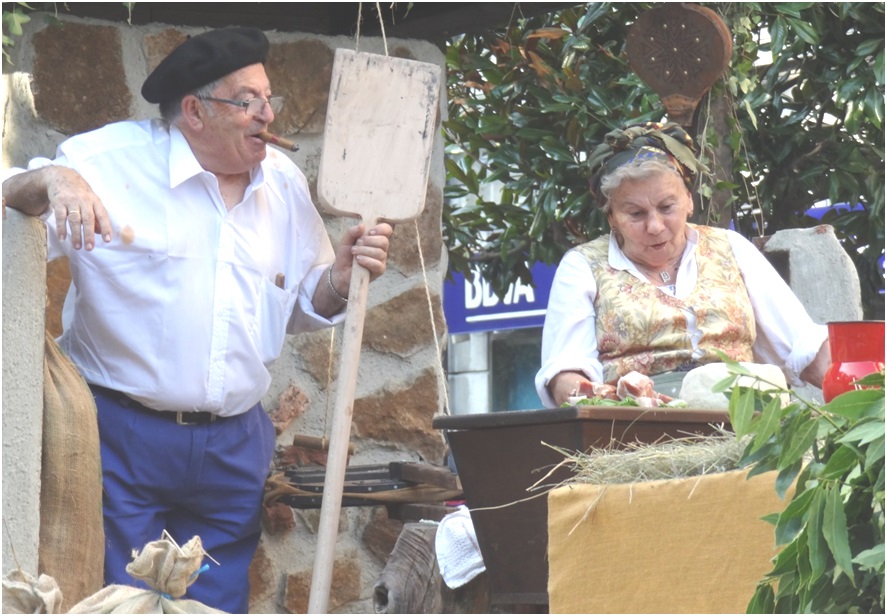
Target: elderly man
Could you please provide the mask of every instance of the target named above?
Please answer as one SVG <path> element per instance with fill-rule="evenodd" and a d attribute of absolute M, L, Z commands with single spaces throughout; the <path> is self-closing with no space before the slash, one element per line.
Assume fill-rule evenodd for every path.
<path fill-rule="evenodd" d="M 47 220 L 50 258 L 69 256 L 73 280 L 63 315 L 65 330 L 59 342 L 93 390 L 97 403 L 105 497 L 106 583 L 134 584 L 125 570 L 133 550 L 159 538 L 165 529 L 182 544 L 197 534 L 214 562 L 189 589 L 189 597 L 231 613 L 248 612 L 248 568 L 260 536 L 260 502 L 275 443 L 275 433 L 260 401 L 271 383 L 267 366 L 278 357 L 286 334 L 310 331 L 337 323 L 346 304 L 353 261 L 366 268 L 373 280 L 385 271 L 391 225 L 351 228 L 335 250 L 312 202 L 305 177 L 284 154 L 268 150 L 257 134 L 266 130 L 283 100 L 273 95 L 263 64 L 270 45 L 261 30 L 231 27 L 193 37 L 174 50 L 147 78 L 141 91 L 147 101 L 159 104 L 162 120 L 116 123 L 62 142 L 55 160 L 37 159 L 2 183 L 6 205 Z"/>

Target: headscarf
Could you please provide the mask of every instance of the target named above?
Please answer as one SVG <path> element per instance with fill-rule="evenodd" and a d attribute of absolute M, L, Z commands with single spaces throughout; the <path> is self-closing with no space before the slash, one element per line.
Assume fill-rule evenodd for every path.
<path fill-rule="evenodd" d="M 599 207 L 603 207 L 605 200 L 600 191 L 600 185 L 603 178 L 622 166 L 633 162 L 651 159 L 660 159 L 671 164 L 680 174 L 688 188 L 691 189 L 699 172 L 707 170 L 703 164 L 697 160 L 692 139 L 677 123 L 664 124 L 648 122 L 614 130 L 606 134 L 603 142 L 594 148 L 589 157 L 589 168 L 592 174 L 589 183 L 590 190 Z"/>

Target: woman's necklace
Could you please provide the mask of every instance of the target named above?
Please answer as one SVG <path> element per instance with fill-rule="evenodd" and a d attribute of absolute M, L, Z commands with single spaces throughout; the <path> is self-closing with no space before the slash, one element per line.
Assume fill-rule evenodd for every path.
<path fill-rule="evenodd" d="M 669 264 L 667 268 L 660 271 L 652 270 L 634 261 L 635 266 L 644 274 L 649 278 L 659 278 L 663 284 L 670 284 L 673 279 L 673 275 L 676 275 L 676 271 L 682 255 L 679 255 L 674 261 Z"/>

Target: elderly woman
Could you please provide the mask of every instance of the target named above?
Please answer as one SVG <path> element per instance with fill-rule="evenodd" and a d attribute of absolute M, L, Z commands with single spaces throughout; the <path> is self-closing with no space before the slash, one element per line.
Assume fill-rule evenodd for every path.
<path fill-rule="evenodd" d="M 591 191 L 606 214 L 612 232 L 568 251 L 559 265 L 552 286 L 542 338 L 542 365 L 536 377 L 536 389 L 545 406 L 559 406 L 578 392 L 591 391 L 597 383 L 613 384 L 632 370 L 653 377 L 654 385 L 661 376 L 721 360 L 716 350 L 735 360 L 777 365 L 783 370 L 789 383 L 797 385 L 804 381 L 820 387 L 829 362 L 826 326 L 815 324 L 782 278 L 751 243 L 733 231 L 687 223 L 694 210 L 690 191 L 698 168 L 690 139 L 678 125 L 649 124 L 607 134 L 607 140 L 592 153 L 591 164 L 597 167 L 591 181 Z"/>

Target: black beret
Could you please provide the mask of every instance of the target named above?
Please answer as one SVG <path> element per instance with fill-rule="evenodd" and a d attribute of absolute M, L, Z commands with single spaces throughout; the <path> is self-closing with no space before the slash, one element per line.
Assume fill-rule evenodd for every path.
<path fill-rule="evenodd" d="M 269 50 L 269 41 L 260 29 L 243 27 L 230 27 L 211 31 L 189 38 L 170 53 L 147 78 L 142 87 L 142 96 L 150 103 L 162 103 L 173 100 L 244 67 L 265 61 Z"/>

